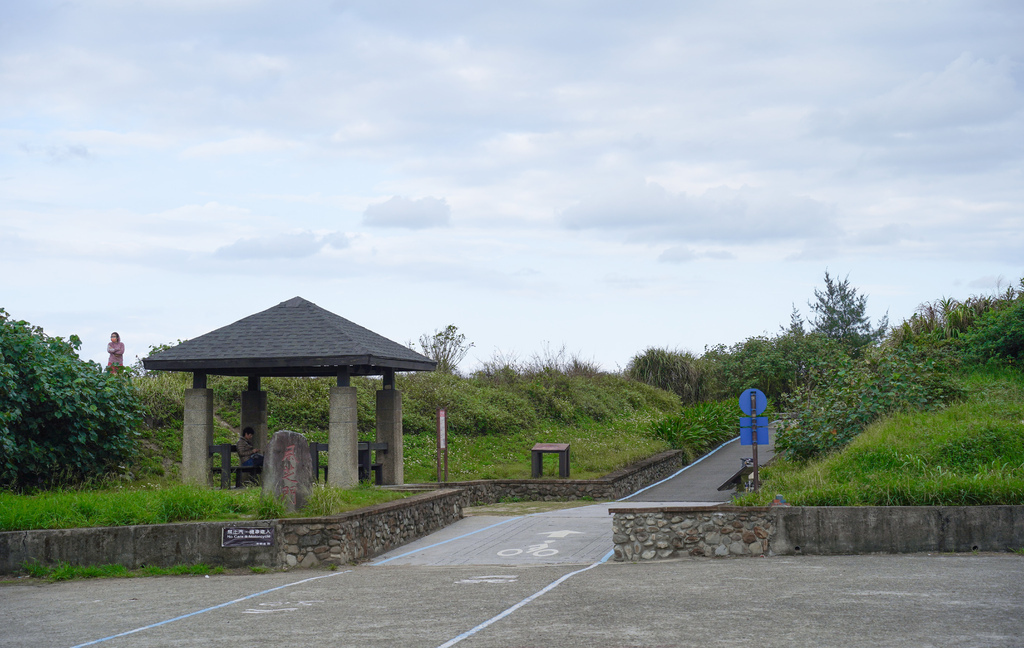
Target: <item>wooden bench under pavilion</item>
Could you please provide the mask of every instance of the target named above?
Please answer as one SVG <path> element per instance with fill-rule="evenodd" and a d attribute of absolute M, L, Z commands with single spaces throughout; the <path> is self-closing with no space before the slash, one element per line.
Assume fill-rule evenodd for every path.
<path fill-rule="evenodd" d="M 338 383 L 330 389 L 328 447 L 329 485 L 348 488 L 358 483 L 358 442 L 356 389 L 350 385 L 351 376 L 381 376 L 383 385 L 376 395 L 376 442 L 388 444 L 380 469 L 384 484 L 404 484 L 401 393 L 395 389 L 395 372 L 434 371 L 436 362 L 406 347 L 332 313 L 298 296 L 278 305 L 143 359 L 146 370 L 193 372 L 193 387 L 186 390 L 182 450 L 182 481 L 209 484 L 212 464 L 209 449 L 213 442 L 213 391 L 207 387 L 207 375 L 247 376 L 249 388 L 241 394 L 241 429 L 253 427 L 257 448 L 267 449 L 267 395 L 260 385 L 261 377 L 336 377 Z"/>

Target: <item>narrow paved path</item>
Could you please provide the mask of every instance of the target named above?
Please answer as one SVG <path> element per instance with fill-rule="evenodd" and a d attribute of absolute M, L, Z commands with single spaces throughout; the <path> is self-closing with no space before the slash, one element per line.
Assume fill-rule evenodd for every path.
<path fill-rule="evenodd" d="M 734 490 L 718 491 L 718 487 L 742 467 L 742 459 L 752 457 L 752 446 L 741 446 L 738 437 L 685 468 L 675 476 L 663 482 L 641 490 L 622 501 L 631 503 L 650 502 L 664 505 L 668 503 L 681 504 L 717 504 L 730 501 Z M 774 445 L 758 447 L 758 464 L 763 465 L 774 456 Z"/>
<path fill-rule="evenodd" d="M 615 503 L 608 503 L 516 516 L 472 516 L 459 521 L 435 533 L 378 557 L 372 564 L 437 566 L 476 565 L 513 566 L 592 563 L 604 559 L 612 549 L 610 509 L 620 506 L 664 505 L 668 504 L 710 506 L 729 501 L 733 491 L 717 491 L 718 487 L 741 467 L 741 458 L 750 456 L 750 447 L 740 446 L 738 439 L 728 443 L 666 480 Z M 759 462 L 763 464 L 773 456 L 769 447 L 760 447 Z"/>

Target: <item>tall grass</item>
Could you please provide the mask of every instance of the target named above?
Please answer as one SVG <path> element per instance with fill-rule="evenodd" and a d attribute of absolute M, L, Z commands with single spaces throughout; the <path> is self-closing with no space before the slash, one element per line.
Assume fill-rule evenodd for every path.
<path fill-rule="evenodd" d="M 287 516 L 282 505 L 273 499 L 263 497 L 259 489 L 219 490 L 187 485 L 179 485 L 166 488 L 122 488 L 107 490 L 50 491 L 32 495 L 19 495 L 0 490 L 0 531 L 150 524 L 205 520 L 273 519 Z M 292 516 L 317 516 L 334 514 L 396 499 L 408 495 L 369 487 L 346 490 L 322 487 L 315 488 L 307 507 Z"/>
<path fill-rule="evenodd" d="M 706 397 L 706 377 L 699 360 L 689 352 L 651 347 L 640 353 L 631 360 L 626 369 L 626 375 L 633 379 L 677 394 L 685 405 L 699 402 Z"/>

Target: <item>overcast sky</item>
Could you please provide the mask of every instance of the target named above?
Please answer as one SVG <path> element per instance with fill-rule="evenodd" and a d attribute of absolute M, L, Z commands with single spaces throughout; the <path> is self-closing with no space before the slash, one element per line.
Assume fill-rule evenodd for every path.
<path fill-rule="evenodd" d="M 475 344 L 463 370 L 499 353 L 523 357 L 563 346 L 614 371 L 649 345 L 692 350 L 779 330 L 795 306 L 804 312 L 826 269 L 868 294 L 869 315 L 900 322 L 923 301 L 991 292 L 1024 277 L 1024 5 L 1017 0 L 812 2 L 452 2 L 208 0 L 0 1 L 0 308 L 55 335 L 83 338 L 82 357 L 103 362 L 110 331 L 121 332 L 129 362 L 155 344 L 192 338 L 298 295 L 403 344 L 452 323 Z"/>

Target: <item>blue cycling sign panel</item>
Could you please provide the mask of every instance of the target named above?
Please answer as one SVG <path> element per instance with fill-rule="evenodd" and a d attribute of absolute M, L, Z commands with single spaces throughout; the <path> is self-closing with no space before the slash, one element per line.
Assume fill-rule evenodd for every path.
<path fill-rule="evenodd" d="M 764 393 L 757 389 L 748 389 L 741 394 L 739 398 L 739 404 L 741 411 L 749 416 L 755 416 L 762 413 L 767 408 L 767 400 Z M 753 394 L 754 398 L 754 408 L 752 412 L 751 395 Z"/>
<path fill-rule="evenodd" d="M 753 439 L 752 428 L 748 427 L 740 428 L 740 446 L 749 446 L 753 445 Z M 769 430 L 767 426 L 765 427 L 757 427 L 757 445 L 769 445 Z"/>

